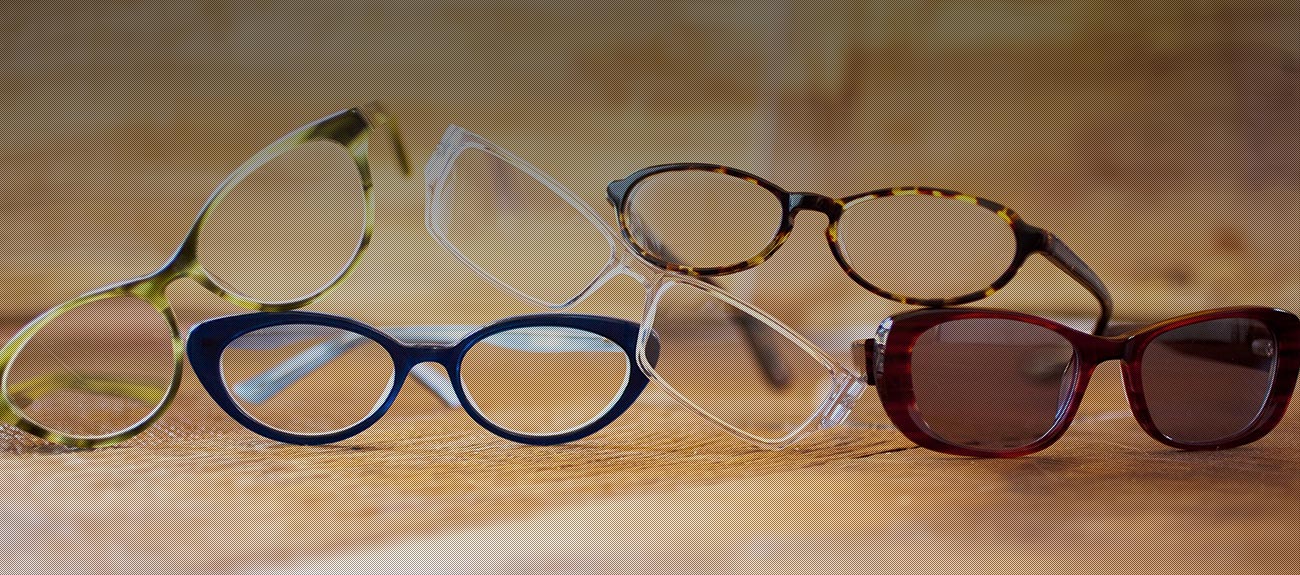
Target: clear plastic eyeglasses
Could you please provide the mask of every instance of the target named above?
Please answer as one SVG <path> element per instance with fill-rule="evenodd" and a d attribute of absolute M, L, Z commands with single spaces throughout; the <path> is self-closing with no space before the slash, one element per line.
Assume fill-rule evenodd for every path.
<path fill-rule="evenodd" d="M 324 297 L 351 273 L 371 239 L 374 211 L 369 147 L 373 131 L 385 125 L 403 174 L 409 174 L 409 166 L 394 119 L 376 102 L 330 115 L 293 131 L 251 157 L 227 177 L 210 196 L 172 257 L 153 273 L 93 290 L 48 310 L 26 325 L 0 351 L 0 418 L 34 435 L 72 447 L 100 447 L 130 439 L 158 419 L 175 396 L 182 373 L 183 345 L 166 289 L 181 278 L 190 278 L 215 295 L 244 308 L 279 312 L 305 306 Z M 305 217 L 302 201 L 331 206 L 326 221 Z M 260 257 L 249 256 L 254 247 Z"/>
<path fill-rule="evenodd" d="M 868 385 L 864 378 L 830 358 L 823 350 L 769 315 L 703 279 L 664 271 L 639 259 L 589 205 L 537 168 L 486 140 L 459 127 L 450 126 L 426 168 L 428 195 L 427 227 L 435 238 L 471 269 L 507 293 L 549 309 L 573 307 L 617 275 L 625 275 L 646 286 L 646 299 L 637 345 L 637 361 L 644 372 L 659 383 L 677 401 L 746 441 L 770 449 L 780 449 L 822 428 L 840 424 Z M 659 339 L 657 363 L 647 357 L 647 341 L 653 336 Z"/>

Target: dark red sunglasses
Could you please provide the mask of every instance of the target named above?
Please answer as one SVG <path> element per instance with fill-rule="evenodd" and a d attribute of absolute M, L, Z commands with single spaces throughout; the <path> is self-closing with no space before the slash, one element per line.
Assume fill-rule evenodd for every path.
<path fill-rule="evenodd" d="M 1289 311 L 1260 307 L 1236 307 L 1194 313 L 1143 327 L 1115 327 L 1108 336 L 1094 336 L 1040 317 L 1008 311 L 980 309 L 922 309 L 893 316 L 881 324 L 875 339 L 855 342 L 855 357 L 877 391 L 892 422 L 910 439 L 922 447 L 949 454 L 991 457 L 1016 457 L 1040 451 L 1060 439 L 1074 417 L 1092 372 L 1102 362 L 1120 359 L 1128 404 L 1143 429 L 1157 441 L 1184 450 L 1226 449 L 1253 442 L 1270 432 L 1283 416 L 1300 370 L 1300 320 Z"/>

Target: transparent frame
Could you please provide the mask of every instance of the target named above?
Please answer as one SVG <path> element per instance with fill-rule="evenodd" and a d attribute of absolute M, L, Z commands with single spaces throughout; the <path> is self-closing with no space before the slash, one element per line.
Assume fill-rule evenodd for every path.
<path fill-rule="evenodd" d="M 551 310 L 563 310 L 579 304 L 607 282 L 620 275 L 630 277 L 645 287 L 646 295 L 637 346 L 637 358 L 640 368 L 677 402 L 739 438 L 761 448 L 782 449 L 821 429 L 840 424 L 848 414 L 854 401 L 866 390 L 867 384 L 863 378 L 833 359 L 816 345 L 769 314 L 745 302 L 707 280 L 661 269 L 645 261 L 584 201 L 538 168 L 484 138 L 458 126 L 448 127 L 425 169 L 428 197 L 425 223 L 432 236 L 461 262 L 497 288 L 522 300 Z M 658 372 L 647 354 L 648 343 L 653 337 L 653 323 L 660 300 L 669 289 L 680 285 L 699 290 L 744 313 L 748 321 L 757 321 L 796 344 L 826 369 L 830 377 L 831 390 L 804 422 L 780 438 L 764 438 L 745 431 L 711 414 L 678 391 Z M 610 259 L 601 271 L 580 291 L 561 303 L 546 302 L 516 289 L 480 267 L 456 247 L 444 226 L 450 216 L 442 211 L 444 190 L 456 158 L 463 152 L 474 148 L 496 157 L 540 182 L 590 222 L 610 245 Z M 773 373 L 769 366 L 764 366 L 769 375 Z"/>
<path fill-rule="evenodd" d="M 164 413 L 175 397 L 183 372 L 184 348 L 177 320 L 166 293 L 168 287 L 182 278 L 192 279 L 209 292 L 240 307 L 260 311 L 286 311 L 306 306 L 325 297 L 352 273 L 371 240 L 375 210 L 369 152 L 370 138 L 377 127 L 386 126 L 401 172 L 409 176 L 410 166 L 395 120 L 378 101 L 341 111 L 294 130 L 252 156 L 225 178 L 206 201 L 174 254 L 154 272 L 93 290 L 47 310 L 27 324 L 0 349 L 0 420 L 41 438 L 71 447 L 86 448 L 102 447 L 125 441 L 144 431 Z M 273 302 L 260 301 L 227 290 L 214 281 L 199 259 L 198 244 L 201 232 L 213 213 L 230 191 L 251 173 L 272 160 L 307 143 L 327 140 L 339 144 L 350 153 L 361 179 L 364 208 L 364 226 L 355 251 L 343 269 L 329 282 L 314 292 L 293 300 Z M 39 331 L 57 318 L 74 309 L 113 297 L 131 297 L 146 302 L 162 315 L 171 332 L 174 367 L 170 382 L 161 397 L 140 395 L 140 388 L 123 381 L 100 381 L 89 392 L 157 402 L 152 411 L 125 430 L 94 436 L 78 436 L 51 429 L 29 417 L 10 400 L 11 385 L 9 373 L 13 360 Z M 36 390 L 23 390 L 29 395 Z"/>

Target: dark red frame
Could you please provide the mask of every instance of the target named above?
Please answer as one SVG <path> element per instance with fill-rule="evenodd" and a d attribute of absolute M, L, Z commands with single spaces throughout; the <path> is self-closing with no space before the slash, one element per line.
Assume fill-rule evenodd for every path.
<path fill-rule="evenodd" d="M 1120 360 L 1127 399 L 1133 414 L 1145 432 L 1160 443 L 1184 450 L 1210 450 L 1232 448 L 1258 440 L 1271 431 L 1283 417 L 1300 371 L 1300 319 L 1288 311 L 1264 307 L 1231 307 L 1192 313 L 1111 336 L 1094 336 L 1034 315 L 1002 310 L 957 308 L 913 310 L 887 318 L 880 326 L 875 338 L 854 342 L 855 357 L 870 383 L 875 386 L 887 414 L 896 427 L 912 441 L 925 448 L 948 454 L 985 457 L 1018 457 L 1045 449 L 1061 437 L 1075 416 L 1092 373 L 1099 364 L 1111 360 Z M 1030 323 L 1056 332 L 1074 345 L 1077 368 L 1067 405 L 1051 429 L 1040 439 L 1023 447 L 1001 450 L 983 450 L 950 443 L 931 431 L 917 410 L 911 380 L 911 354 L 917 340 L 932 327 L 946 322 L 972 318 L 1001 319 Z M 1155 337 L 1170 330 L 1201 322 L 1227 318 L 1256 319 L 1270 329 L 1277 339 L 1277 362 L 1269 395 L 1256 420 L 1236 435 L 1216 442 L 1183 443 L 1164 435 L 1156 426 L 1147 407 L 1140 374 L 1142 353 Z"/>

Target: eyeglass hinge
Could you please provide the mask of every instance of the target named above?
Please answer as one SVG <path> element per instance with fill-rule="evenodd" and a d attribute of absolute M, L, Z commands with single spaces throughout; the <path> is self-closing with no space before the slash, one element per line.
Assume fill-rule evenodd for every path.
<path fill-rule="evenodd" d="M 842 373 L 837 377 L 846 381 L 838 398 L 820 424 L 824 428 L 839 425 L 845 420 L 853 408 L 856 401 L 864 394 L 868 384 L 863 378 L 847 373 Z"/>

